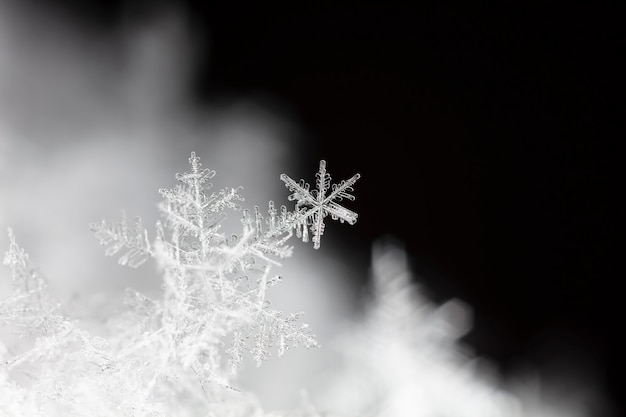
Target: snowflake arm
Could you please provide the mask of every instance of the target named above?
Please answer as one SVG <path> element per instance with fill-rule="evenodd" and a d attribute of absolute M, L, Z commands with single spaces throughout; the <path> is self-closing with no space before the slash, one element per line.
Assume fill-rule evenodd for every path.
<path fill-rule="evenodd" d="M 33 292 L 41 291 L 46 285 L 45 281 L 38 273 L 29 260 L 29 256 L 24 249 L 17 244 L 13 230 L 9 227 L 8 232 L 10 243 L 9 249 L 4 255 L 3 264 L 9 266 L 12 272 L 13 290 L 16 294 L 29 294 Z"/>
<path fill-rule="evenodd" d="M 308 240 L 307 225 L 313 234 L 314 249 L 318 249 L 325 226 L 324 219 L 330 213 L 332 220 L 338 220 L 352 225 L 356 223 L 358 214 L 336 203 L 344 199 L 352 200 L 356 199 L 351 193 L 356 182 L 360 177 L 359 173 L 349 179 L 331 186 L 331 178 L 326 169 L 326 161 L 321 160 L 316 178 L 317 189 L 310 192 L 310 186 L 302 180 L 298 183 L 284 173 L 280 177 L 292 194 L 287 198 L 291 201 L 296 201 L 296 209 L 299 210 L 298 223 L 294 227 L 302 227 L 302 241 Z M 332 191 L 327 195 L 328 190 Z"/>
<path fill-rule="evenodd" d="M 111 257 L 125 249 L 126 250 L 118 260 L 119 264 L 136 268 L 145 262 L 146 260 L 154 255 L 146 230 L 142 225 L 141 219 L 137 216 L 130 225 L 124 210 L 122 211 L 119 222 L 111 224 L 103 220 L 99 223 L 92 223 L 90 226 L 91 230 L 95 232 L 95 236 L 99 241 L 101 245 L 107 247 L 105 254 Z"/>

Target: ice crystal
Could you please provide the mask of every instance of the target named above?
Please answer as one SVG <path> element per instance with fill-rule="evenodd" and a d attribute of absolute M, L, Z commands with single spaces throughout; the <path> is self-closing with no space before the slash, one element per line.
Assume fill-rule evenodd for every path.
<path fill-rule="evenodd" d="M 324 219 L 329 213 L 333 220 L 355 224 L 358 214 L 336 203 L 343 199 L 354 200 L 354 196 L 350 194 L 353 190 L 353 186 L 360 177 L 357 173 L 351 178 L 340 183 L 331 185 L 331 178 L 326 169 L 326 163 L 323 159 L 320 163 L 316 181 L 317 189 L 310 191 L 310 185 L 302 180 L 298 183 L 285 174 L 281 174 L 281 179 L 292 193 L 289 197 L 290 201 L 296 201 L 298 230 L 304 242 L 308 240 L 307 225 L 313 234 L 312 240 L 315 248 L 319 248 L 325 226 Z M 330 194 L 326 195 L 329 190 L 332 190 Z"/>
<path fill-rule="evenodd" d="M 248 356 L 258 367 L 273 355 L 282 356 L 288 350 L 299 346 L 309 348 L 319 346 L 308 324 L 300 322 L 304 313 L 284 313 L 273 308 L 267 296 L 268 290 L 282 281 L 273 271 L 280 260 L 291 255 L 294 249 L 286 244 L 294 233 L 301 238 L 310 227 L 316 249 L 323 231 L 323 219 L 327 214 L 354 225 L 356 214 L 335 203 L 343 198 L 354 199 L 350 193 L 358 175 L 338 185 L 327 195 L 330 185 L 324 161 L 320 163 L 317 192 L 309 193 L 308 186 L 297 185 L 287 176 L 281 175 L 297 204 L 293 211 L 270 202 L 266 217 L 258 207 L 241 212 L 241 234 L 223 231 L 227 211 L 241 211 L 241 187 L 212 191 L 211 179 L 216 172 L 202 167 L 199 157 L 191 153 L 189 172 L 176 174 L 177 186 L 158 190 L 163 199 L 158 206 L 162 217 L 151 240 L 139 217 L 130 220 L 124 211 L 117 222 L 101 221 L 90 226 L 108 256 L 119 256 L 119 264 L 136 268 L 150 259 L 155 259 L 162 277 L 162 297 L 151 297 L 132 289 L 126 289 L 125 310 L 108 320 L 102 335 L 92 335 L 62 311 L 47 293 L 45 281 L 31 264 L 28 255 L 16 242 L 13 232 L 9 231 L 10 246 L 3 260 L 12 270 L 13 290 L 11 295 L 0 303 L 0 322 L 20 337 L 0 345 L 0 356 L 3 361 L 0 376 L 0 416 L 78 416 L 93 415 L 97 403 L 97 416 L 268 416 L 251 396 L 236 387 L 236 375 Z"/>
<path fill-rule="evenodd" d="M 112 256 L 125 249 L 125 251 L 118 261 L 121 265 L 127 265 L 133 267 L 137 267 L 144 263 L 153 254 L 146 230 L 144 229 L 140 218 L 136 217 L 131 225 L 129 223 L 126 214 L 123 210 L 117 223 L 109 223 L 104 220 L 98 225 L 92 225 L 96 238 L 99 239 L 101 245 L 107 246 L 105 253 L 108 256 Z"/>

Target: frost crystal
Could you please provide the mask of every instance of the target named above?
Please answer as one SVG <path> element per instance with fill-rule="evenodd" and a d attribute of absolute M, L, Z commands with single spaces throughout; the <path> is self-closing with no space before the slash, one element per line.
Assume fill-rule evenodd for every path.
<path fill-rule="evenodd" d="M 248 355 L 258 367 L 273 354 L 281 356 L 290 348 L 318 346 L 309 325 L 301 323 L 302 313 L 284 313 L 272 308 L 267 296 L 267 290 L 280 283 L 283 278 L 271 272 L 280 259 L 290 256 L 294 249 L 286 244 L 293 233 L 306 240 L 308 228 L 313 234 L 314 247 L 318 249 L 326 215 L 354 225 L 358 215 L 336 203 L 342 199 L 355 199 L 350 193 L 358 175 L 331 188 L 324 160 L 320 164 L 317 190 L 310 193 L 306 184 L 298 185 L 285 175 L 281 176 L 297 204 L 293 212 L 282 206 L 277 210 L 271 200 L 266 217 L 256 206 L 252 212 L 243 209 L 240 234 L 229 234 L 222 229 L 227 211 L 240 211 L 241 187 L 211 191 L 215 172 L 202 167 L 199 157 L 192 153 L 189 159 L 190 171 L 175 176 L 179 183 L 173 188 L 158 190 L 164 200 L 158 206 L 162 216 L 152 240 L 138 217 L 130 220 L 123 211 L 118 222 L 103 221 L 89 225 L 108 256 L 118 255 L 120 264 L 135 268 L 152 258 L 158 263 L 162 277 L 162 297 L 152 298 L 131 289 L 126 290 L 126 310 L 108 320 L 102 335 L 92 336 L 75 321 L 67 317 L 47 293 L 45 281 L 31 264 L 25 251 L 17 245 L 14 235 L 9 231 L 10 247 L 3 260 L 12 270 L 13 292 L 6 300 L 0 300 L 0 325 L 10 326 L 11 332 L 21 336 L 7 345 L 0 343 L 0 415 L 21 416 L 181 416 L 267 416 L 254 400 L 234 387 L 234 377 Z"/>
<path fill-rule="evenodd" d="M 99 224 L 92 224 L 91 228 L 94 232 L 101 245 L 107 246 L 105 253 L 108 256 L 112 256 L 125 249 L 124 254 L 119 258 L 118 262 L 122 265 L 127 265 L 131 267 L 137 267 L 144 263 L 153 254 L 146 230 L 143 228 L 140 217 L 135 218 L 132 224 L 129 225 L 126 213 L 122 211 L 118 222 L 114 224 L 110 224 L 104 220 Z"/>
<path fill-rule="evenodd" d="M 317 189 L 310 192 L 310 185 L 302 180 L 298 183 L 285 174 L 279 176 L 285 185 L 292 193 L 289 197 L 290 201 L 296 201 L 298 228 L 296 229 L 302 233 L 301 237 L 305 243 L 308 239 L 307 227 L 308 225 L 313 235 L 312 240 L 316 249 L 320 247 L 321 237 L 325 229 L 324 219 L 329 213 L 333 220 L 345 221 L 352 225 L 357 221 L 357 214 L 335 202 L 343 199 L 354 200 L 354 196 L 350 194 L 356 181 L 360 178 L 360 174 L 356 174 L 351 178 L 340 183 L 331 185 L 331 178 L 326 169 L 326 162 L 321 160 L 317 175 Z M 326 195 L 329 190 L 332 190 L 330 194 Z"/>

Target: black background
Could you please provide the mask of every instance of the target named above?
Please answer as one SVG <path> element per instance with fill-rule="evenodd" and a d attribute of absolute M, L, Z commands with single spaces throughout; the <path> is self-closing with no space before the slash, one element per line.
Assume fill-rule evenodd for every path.
<path fill-rule="evenodd" d="M 618 143 L 625 138 L 622 126 L 626 7 L 618 2 L 595 2 L 591 5 L 557 4 L 458 5 L 419 3 L 411 6 L 384 2 L 289 2 L 273 5 L 266 2 L 175 2 L 63 2 L 70 15 L 105 31 L 128 19 L 142 19 L 163 5 L 176 4 L 189 12 L 197 61 L 194 88 L 198 104 L 209 104 L 227 96 L 260 93 L 279 99 L 308 136 L 303 159 L 312 170 L 321 157 L 329 161 L 329 172 L 338 180 L 360 171 L 356 202 L 350 206 L 360 213 L 359 223 L 342 237 L 358 257 L 369 258 L 369 245 L 376 239 L 389 233 L 403 241 L 410 252 L 416 272 L 438 301 L 458 296 L 474 308 L 475 326 L 467 340 L 479 354 L 493 358 L 505 370 L 523 360 L 547 361 L 572 356 L 578 361 L 567 365 L 585 367 L 586 358 L 599 366 L 615 402 L 619 401 L 624 345 L 620 340 L 624 327 L 623 294 L 619 289 L 624 278 L 618 229 L 622 208 L 621 158 Z"/>

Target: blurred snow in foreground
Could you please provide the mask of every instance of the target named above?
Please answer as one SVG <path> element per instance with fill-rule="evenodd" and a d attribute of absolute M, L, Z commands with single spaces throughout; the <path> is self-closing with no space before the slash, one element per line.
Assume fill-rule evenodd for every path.
<path fill-rule="evenodd" d="M 264 100 L 242 99 L 209 110 L 192 107 L 186 90 L 192 66 L 184 17 L 174 11 L 122 28 L 109 38 L 69 24 L 58 14 L 37 12 L 22 3 L 2 1 L 0 5 L 0 231 L 10 226 L 61 299 L 81 298 L 84 304 L 106 305 L 106 300 L 130 286 L 147 292 L 159 290 L 150 267 L 134 270 L 121 268 L 104 255 L 88 229 L 89 222 L 116 218 L 122 208 L 131 216 L 141 215 L 146 226 L 155 222 L 158 188 L 173 185 L 173 173 L 184 171 L 189 153 L 195 150 L 209 168 L 216 170 L 215 186 L 244 186 L 248 206 L 265 205 L 268 200 L 284 201 L 286 194 L 278 178 L 283 171 L 295 177 L 310 175 L 298 169 L 298 128 Z M 606 417 L 601 391 L 595 389 L 592 375 L 574 375 L 582 383 L 572 383 L 572 375 L 546 375 L 536 369 L 527 375 L 498 377 L 487 361 L 475 358 L 458 341 L 471 327 L 471 307 L 455 299 L 438 307 L 427 300 L 413 284 L 404 250 L 388 241 L 373 249 L 372 298 L 365 301 L 364 316 L 354 314 L 359 288 L 351 287 L 353 271 L 334 253 L 332 244 L 318 252 L 297 248 L 294 258 L 285 262 L 286 285 L 275 296 L 275 304 L 290 310 L 304 310 L 323 347 L 316 351 L 294 352 L 259 369 L 251 367 L 243 371 L 241 386 L 255 393 L 268 408 L 293 408 L 299 404 L 298 388 L 304 389 L 315 408 L 347 416 Z M 7 279 L 1 280 L 0 291 L 7 287 Z"/>
<path fill-rule="evenodd" d="M 434 304 L 424 296 L 410 269 L 407 255 L 399 241 L 387 237 L 374 244 L 372 256 L 372 286 L 364 315 L 357 318 L 340 334 L 331 347 L 340 359 L 335 367 L 321 378 L 323 388 L 318 393 L 317 402 L 344 416 L 368 416 L 427 417 L 434 416 L 467 417 L 575 417 L 608 416 L 609 409 L 587 373 L 572 369 L 559 373 L 543 373 L 543 369 L 515 376 L 499 376 L 489 361 L 476 357 L 459 339 L 471 329 L 471 308 L 459 300 L 451 300 L 441 305 Z"/>

